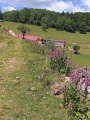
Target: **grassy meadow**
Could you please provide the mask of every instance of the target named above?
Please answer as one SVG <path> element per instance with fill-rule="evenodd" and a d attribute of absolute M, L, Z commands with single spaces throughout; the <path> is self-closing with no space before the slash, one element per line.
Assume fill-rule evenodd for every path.
<path fill-rule="evenodd" d="M 0 46 L 0 120 L 60 120 L 69 120 L 72 118 L 68 116 L 66 109 L 62 108 L 60 105 L 62 101 L 61 96 L 56 97 L 52 94 L 50 86 L 55 82 L 60 82 L 58 79 L 57 75 L 52 72 L 49 68 L 49 62 L 47 57 L 43 55 L 39 54 L 36 53 L 32 48 L 32 44 L 30 43 L 17 38 L 15 38 L 9 35 L 1 34 L 0 32 L 0 35 L 3 40 L 3 42 L 1 39 Z M 20 76 L 20 79 L 15 78 Z"/>
<path fill-rule="evenodd" d="M 54 29 L 51 28 L 47 29 L 46 33 L 44 30 L 43 32 L 40 26 L 30 25 L 26 24 L 26 26 L 30 28 L 30 32 L 27 32 L 28 35 L 32 35 L 39 36 L 43 38 L 50 39 L 60 40 L 62 41 L 66 40 L 67 46 L 69 49 L 70 47 L 70 50 L 68 54 L 69 55 L 71 55 L 71 52 L 74 45 L 80 45 L 80 55 L 76 55 L 72 54 L 73 55 L 73 59 L 75 62 L 76 63 L 82 66 L 83 65 L 84 67 L 88 66 L 86 67 L 90 67 L 90 61 L 89 63 L 90 59 L 90 35 L 89 31 L 87 34 L 81 34 L 78 32 L 74 33 L 70 33 L 65 31 L 58 31 Z M 0 22 L 0 23 L 2 26 L 3 27 L 6 29 L 10 28 L 11 29 L 17 34 L 21 33 L 17 30 L 17 28 L 20 24 L 21 23 L 17 23 L 5 21 L 6 22 Z"/>
<path fill-rule="evenodd" d="M 68 116 L 66 109 L 65 109 L 60 105 L 62 102 L 62 96 L 55 96 L 52 94 L 50 86 L 51 86 L 56 82 L 60 82 L 58 79 L 57 74 L 54 74 L 49 67 L 49 61 L 48 57 L 41 54 L 38 54 L 34 49 L 33 45 L 29 42 L 24 41 L 20 39 L 4 33 L 2 35 L 0 32 L 0 120 L 72 120 L 72 117 Z M 67 52 L 70 57 L 72 53 L 72 55 L 74 62 L 81 66 L 87 67 L 86 66 L 90 67 L 90 33 L 84 34 L 74 33 L 70 33 L 63 31 L 58 31 L 54 29 L 48 29 L 47 32 L 42 31 L 41 27 L 32 25 L 27 25 L 32 30 L 26 34 L 40 36 L 43 38 L 46 38 L 58 40 L 62 40 L 62 41 L 66 40 L 67 44 Z M 10 28 L 17 34 L 19 34 L 19 31 L 17 31 L 17 26 L 21 23 L 5 22 L 0 22 L 3 28 L 8 29 L 6 28 Z M 80 45 L 80 49 L 79 53 L 81 54 L 77 55 L 73 54 L 72 49 L 73 45 L 74 45 L 76 44 Z M 20 76 L 20 79 L 15 78 Z"/>

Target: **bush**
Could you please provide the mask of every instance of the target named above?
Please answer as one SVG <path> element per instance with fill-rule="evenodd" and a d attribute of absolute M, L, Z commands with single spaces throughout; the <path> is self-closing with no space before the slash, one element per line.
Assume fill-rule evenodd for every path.
<path fill-rule="evenodd" d="M 54 48 L 52 48 L 50 52 L 50 65 L 52 70 L 57 70 L 58 72 L 62 71 L 63 68 L 65 71 L 66 67 L 66 59 L 64 51 L 60 49 L 59 52 L 56 47 Z"/>
<path fill-rule="evenodd" d="M 74 46 L 73 47 L 74 53 L 77 54 L 78 54 L 78 50 L 80 50 L 80 46 L 76 45 Z"/>
<path fill-rule="evenodd" d="M 65 87 L 65 89 L 63 101 L 63 106 L 67 108 L 69 114 L 75 116 L 73 117 L 79 120 L 84 120 L 86 117 L 88 119 L 87 113 L 88 109 L 88 106 L 86 105 L 87 101 L 85 93 L 82 98 L 81 100 L 80 96 L 81 98 L 81 93 L 80 92 L 77 88 L 77 87 L 74 83 L 72 84 L 68 87 Z"/>
<path fill-rule="evenodd" d="M 48 27 L 46 24 L 42 24 L 41 26 L 43 31 L 47 31 L 45 30 L 49 28 Z"/>

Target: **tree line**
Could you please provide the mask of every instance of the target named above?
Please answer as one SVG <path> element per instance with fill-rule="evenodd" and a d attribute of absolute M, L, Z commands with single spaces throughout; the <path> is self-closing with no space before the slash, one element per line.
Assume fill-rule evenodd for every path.
<path fill-rule="evenodd" d="M 14 11 L 9 11 L 2 13 L 0 10 L 0 19 L 2 19 L 6 21 L 18 22 L 23 23 L 31 24 L 39 26 L 41 26 L 43 30 L 46 30 L 48 28 L 54 28 L 61 31 L 65 31 L 63 30 L 74 33 L 77 31 L 78 31 L 83 34 L 87 33 L 85 32 L 90 32 L 90 13 L 88 12 L 84 13 L 80 12 L 72 13 L 66 12 L 68 13 L 64 12 L 61 13 L 57 12 L 51 11 L 44 9 L 40 9 L 28 8 L 24 8 L 19 11 L 17 10 L 18 11 L 12 10 Z"/>

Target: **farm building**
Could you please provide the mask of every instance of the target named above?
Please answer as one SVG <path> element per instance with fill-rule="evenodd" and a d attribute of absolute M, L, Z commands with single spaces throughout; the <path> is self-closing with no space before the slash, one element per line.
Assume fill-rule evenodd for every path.
<path fill-rule="evenodd" d="M 31 40 L 29 41 L 35 42 L 42 43 L 41 38 L 42 37 L 28 35 L 25 35 L 24 38 L 27 40 Z M 19 34 L 18 38 L 19 36 L 19 38 L 23 38 L 23 36 L 22 34 Z"/>
<path fill-rule="evenodd" d="M 10 34 L 12 35 L 15 36 L 15 34 L 12 30 L 8 28 L 9 35 Z"/>

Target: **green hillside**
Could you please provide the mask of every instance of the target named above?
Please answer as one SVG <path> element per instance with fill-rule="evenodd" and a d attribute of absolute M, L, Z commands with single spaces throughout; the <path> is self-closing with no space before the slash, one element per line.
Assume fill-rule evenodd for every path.
<path fill-rule="evenodd" d="M 70 117 L 68 117 L 66 110 L 61 107 L 63 106 L 60 106 L 61 101 L 61 97 L 57 97 L 52 94 L 50 86 L 55 82 L 60 82 L 58 79 L 57 75 L 53 74 L 53 72 L 48 68 L 49 64 L 48 58 L 42 55 L 38 54 L 34 52 L 34 49 L 30 49 L 30 46 L 32 46 L 32 44 L 24 41 L 20 39 L 12 37 L 13 36 L 7 35 L 6 34 L 6 33 L 1 34 L 0 32 L 0 120 L 25 120 L 23 119 L 30 120 L 70 120 Z"/>
<path fill-rule="evenodd" d="M 72 118 L 68 116 L 66 109 L 65 109 L 61 106 L 62 100 L 62 96 L 54 96 L 51 91 L 51 86 L 56 82 L 60 83 L 59 82 L 57 74 L 53 74 L 55 73 L 49 68 L 49 59 L 48 57 L 43 55 L 42 49 L 42 47 L 40 51 L 36 51 L 39 50 L 31 43 L 12 36 L 8 34 L 5 30 L 6 29 L 11 28 L 16 34 L 20 34 L 17 30 L 17 25 L 18 27 L 19 23 L 5 22 L 0 22 L 1 26 L 0 30 L 2 31 L 3 29 L 3 33 L 0 33 L 0 120 L 30 120 L 72 120 Z M 48 38 L 58 40 L 62 40 L 62 41 L 66 40 L 67 45 L 66 49 L 69 57 L 72 53 L 72 55 L 74 62 L 81 66 L 87 67 L 86 66 L 90 67 L 90 33 L 84 34 L 74 33 L 70 33 L 63 31 L 57 31 L 54 29 L 48 29 L 47 32 L 42 31 L 41 27 L 36 26 L 32 25 L 27 25 L 32 30 L 26 34 L 40 36 L 43 38 Z M 77 44 L 81 46 L 80 47 L 79 55 L 75 55 L 72 51 L 71 52 L 73 45 Z"/>
<path fill-rule="evenodd" d="M 90 35 L 89 31 L 87 34 L 80 34 L 79 32 L 75 33 L 71 33 L 64 31 L 58 31 L 54 29 L 50 28 L 45 32 L 46 31 L 42 31 L 41 27 L 37 26 L 31 25 L 26 24 L 26 26 L 30 28 L 30 32 L 27 32 L 27 34 L 32 35 L 39 36 L 43 38 L 50 39 L 60 40 L 62 41 L 66 40 L 67 46 L 68 47 L 72 50 L 73 46 L 76 44 L 80 45 L 80 55 L 77 55 L 79 56 L 73 54 L 73 57 L 74 61 L 80 65 L 82 65 L 86 67 L 86 66 L 89 67 L 90 67 L 90 61 L 89 63 L 90 59 Z M 6 29 L 10 28 L 11 29 L 17 34 L 21 33 L 17 30 L 17 28 L 20 24 L 21 23 L 17 23 L 5 21 L 6 22 L 0 22 L 0 23 L 2 26 L 3 27 Z M 68 54 L 71 55 L 71 51 L 70 50 Z"/>

